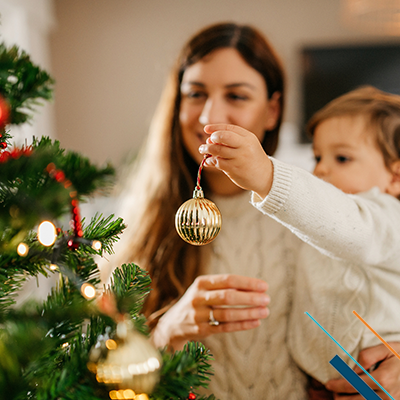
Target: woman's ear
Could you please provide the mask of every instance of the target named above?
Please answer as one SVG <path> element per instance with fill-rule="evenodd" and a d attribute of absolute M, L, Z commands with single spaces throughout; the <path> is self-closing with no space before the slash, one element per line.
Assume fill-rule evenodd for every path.
<path fill-rule="evenodd" d="M 274 92 L 271 97 L 268 101 L 268 111 L 266 117 L 265 124 L 264 129 L 265 127 L 265 130 L 269 131 L 275 128 L 280 116 L 282 111 L 280 102 L 281 94 L 280 92 Z"/>
<path fill-rule="evenodd" d="M 390 183 L 388 188 L 387 193 L 395 197 L 399 198 L 400 194 L 400 160 L 396 160 L 398 161 L 393 162 L 390 168 L 392 175 L 392 179 Z"/>

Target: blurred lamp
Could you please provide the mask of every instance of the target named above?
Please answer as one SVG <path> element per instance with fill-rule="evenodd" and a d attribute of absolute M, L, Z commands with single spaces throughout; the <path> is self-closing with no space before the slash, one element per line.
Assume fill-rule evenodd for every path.
<path fill-rule="evenodd" d="M 400 36 L 400 0 L 341 0 L 342 18 L 345 24 L 353 28 L 373 33 L 376 33 L 393 36 Z"/>

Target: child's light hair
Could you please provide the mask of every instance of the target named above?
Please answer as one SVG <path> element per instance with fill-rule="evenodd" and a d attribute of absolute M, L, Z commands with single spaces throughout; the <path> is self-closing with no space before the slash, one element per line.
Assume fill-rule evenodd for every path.
<path fill-rule="evenodd" d="M 329 103 L 315 114 L 310 120 L 307 125 L 307 131 L 312 137 L 317 126 L 329 118 L 338 117 L 349 115 L 365 115 L 367 124 L 369 123 L 375 135 L 377 145 L 383 155 L 386 167 L 390 170 L 391 165 L 396 161 L 400 159 L 400 96 L 381 91 L 372 86 L 363 86 L 339 97 Z"/>

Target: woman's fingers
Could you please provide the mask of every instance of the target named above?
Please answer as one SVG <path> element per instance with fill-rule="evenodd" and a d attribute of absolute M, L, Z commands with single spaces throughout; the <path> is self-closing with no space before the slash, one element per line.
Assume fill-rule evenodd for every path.
<path fill-rule="evenodd" d="M 205 322 L 209 323 L 211 319 L 210 310 L 212 310 L 213 318 L 220 323 L 227 323 L 245 321 L 264 319 L 269 316 L 269 310 L 265 307 L 257 307 L 235 308 L 225 308 L 205 307 L 202 311 L 197 313 L 196 318 L 196 323 L 201 323 Z"/>
<path fill-rule="evenodd" d="M 373 366 L 381 362 L 387 358 L 393 355 L 387 347 L 382 344 L 381 344 L 361 350 L 358 357 L 358 361 L 364 369 L 369 370 Z M 363 371 L 357 365 L 354 369 L 356 373 L 360 373 Z M 392 343 L 394 349 L 399 343 Z"/>
<path fill-rule="evenodd" d="M 363 399 L 365 398 L 358 394 L 359 395 L 353 394 L 355 395 L 348 395 L 334 394 L 334 400 L 365 400 Z"/>
<path fill-rule="evenodd" d="M 258 320 L 268 317 L 269 310 L 266 308 L 270 301 L 269 297 L 265 292 L 268 287 L 265 281 L 253 278 L 236 275 L 208 275 L 198 277 L 193 284 L 193 289 L 196 293 L 192 300 L 193 307 L 197 310 L 196 317 L 197 323 L 206 322 L 208 323 L 212 316 L 222 325 L 231 325 L 228 327 L 223 327 L 217 328 L 211 325 L 213 333 L 225 331 L 234 331 L 243 329 L 243 326 L 251 327 L 258 326 Z M 242 323 L 252 321 L 250 325 Z M 213 315 L 210 314 L 211 309 Z"/>
<path fill-rule="evenodd" d="M 265 281 L 254 278 L 245 277 L 236 275 L 210 275 L 198 277 L 195 281 L 192 289 L 198 293 L 193 298 L 192 303 L 194 307 L 210 306 L 208 307 L 238 306 L 242 306 L 265 307 L 269 304 L 270 300 L 269 296 L 265 293 L 268 287 Z M 227 309 L 232 309 L 232 307 L 227 307 Z M 242 311 L 243 315 L 247 311 Z M 235 310 L 240 312 L 240 309 Z M 220 313 L 220 309 L 217 311 Z"/>
<path fill-rule="evenodd" d="M 253 329 L 259 327 L 261 323 L 259 319 L 255 320 L 237 321 L 232 322 L 222 323 L 215 326 L 211 326 L 207 323 L 201 323 L 196 326 L 196 329 L 193 329 L 192 335 L 188 336 L 188 340 L 197 340 L 201 341 L 205 337 L 215 334 L 219 333 L 236 332 L 240 331 Z"/>
<path fill-rule="evenodd" d="M 211 290 L 202 292 L 195 300 L 194 305 L 197 306 L 205 305 L 212 306 L 267 306 L 271 300 L 267 294 L 259 292 L 242 291 L 234 289 L 222 289 L 220 290 Z"/>
<path fill-rule="evenodd" d="M 223 323 L 215 327 L 211 327 L 213 332 L 212 333 L 236 332 L 239 331 L 248 330 L 256 328 L 261 325 L 260 324 L 260 320 L 256 319 L 258 320 L 239 321 L 227 323 Z M 215 330 L 213 329 L 216 328 Z"/>
<path fill-rule="evenodd" d="M 353 388 L 354 392 L 357 392 L 353 394 L 334 394 L 334 400 L 363 400 L 366 398 L 362 396 Z M 375 391 L 378 396 L 383 400 L 388 400 L 391 398 L 384 393 L 385 392 L 380 391 Z"/>
<path fill-rule="evenodd" d="M 269 288 L 266 282 L 262 280 L 256 278 L 248 277 L 232 274 L 221 274 L 219 275 L 206 275 L 200 276 L 196 278 L 195 283 L 199 289 L 207 290 L 230 289 L 235 289 L 245 291 L 265 292 Z"/>
<path fill-rule="evenodd" d="M 175 349 L 181 349 L 187 340 L 199 340 L 212 334 L 226 332 L 230 332 L 253 329 L 260 325 L 260 320 L 267 317 L 269 312 L 266 307 L 269 302 L 269 297 L 265 292 L 268 287 L 265 281 L 259 279 L 235 275 L 208 275 L 198 277 L 178 302 L 173 305 L 160 319 L 158 324 L 153 333 L 153 340 L 157 347 L 168 345 Z"/>
<path fill-rule="evenodd" d="M 228 322 L 237 321 L 235 322 L 242 321 L 255 320 L 262 319 L 266 318 L 269 314 L 269 310 L 265 307 L 249 307 L 247 308 L 214 308 L 213 310 L 214 318 L 221 323 Z"/>

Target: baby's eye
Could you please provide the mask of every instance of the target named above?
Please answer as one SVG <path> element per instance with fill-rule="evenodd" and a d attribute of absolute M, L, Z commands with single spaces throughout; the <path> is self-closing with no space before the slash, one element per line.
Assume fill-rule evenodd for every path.
<path fill-rule="evenodd" d="M 350 157 L 345 156 L 341 155 L 337 155 L 339 156 L 336 156 L 336 160 L 340 163 L 345 163 L 351 161 Z"/>
<path fill-rule="evenodd" d="M 316 156 L 315 154 L 314 159 L 317 164 L 321 161 L 321 156 Z"/>

